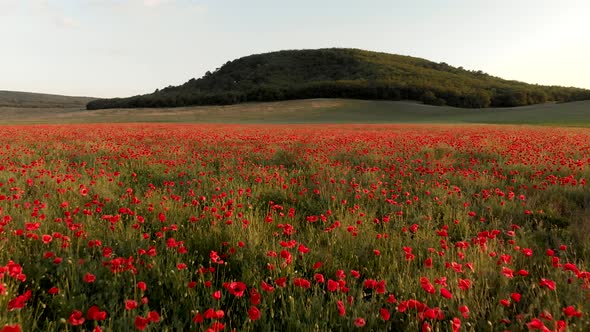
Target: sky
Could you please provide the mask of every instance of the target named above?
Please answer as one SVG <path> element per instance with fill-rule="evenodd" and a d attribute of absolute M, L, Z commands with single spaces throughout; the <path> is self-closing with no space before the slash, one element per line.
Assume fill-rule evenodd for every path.
<path fill-rule="evenodd" d="M 475 70 L 481 70 L 491 75 L 532 83 L 590 88 L 590 18 L 590 0 L 403 0 L 300 0 L 296 1 L 262 0 L 0 0 L 0 90 L 24 91 L 98 97 L 122 97 L 153 92 L 157 88 L 181 84 L 192 78 L 198 78 L 231 60 L 252 54 L 289 49 L 307 49 L 337 47 L 354 48 L 414 56 Z"/>

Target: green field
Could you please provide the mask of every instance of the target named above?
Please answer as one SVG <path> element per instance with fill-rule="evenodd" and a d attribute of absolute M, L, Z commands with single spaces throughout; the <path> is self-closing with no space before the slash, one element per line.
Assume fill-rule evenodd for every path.
<path fill-rule="evenodd" d="M 460 108 L 431 106 L 409 101 L 372 101 L 341 99 L 310 99 L 290 101 L 261 103 L 249 103 L 226 106 L 203 106 L 195 107 L 147 109 L 111 109 L 90 111 L 71 103 L 66 107 L 55 107 L 49 103 L 49 107 L 30 107 L 0 106 L 0 124 L 89 123 L 160 122 L 175 123 L 274 123 L 278 124 L 299 123 L 439 123 L 522 124 L 589 127 L 590 123 L 590 101 L 585 101 L 566 103 L 557 103 L 511 108 L 466 109 Z"/>
<path fill-rule="evenodd" d="M 50 94 L 34 93 L 26 92 L 8 91 L 0 90 L 0 108 L 16 107 L 17 108 L 82 108 L 90 101 L 96 99 L 91 97 L 76 97 Z"/>

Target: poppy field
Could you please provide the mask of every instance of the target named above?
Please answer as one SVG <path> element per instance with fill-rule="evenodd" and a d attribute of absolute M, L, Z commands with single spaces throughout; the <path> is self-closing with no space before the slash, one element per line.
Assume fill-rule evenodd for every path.
<path fill-rule="evenodd" d="M 590 331 L 590 236 L 590 129 L 508 126 L 400 125 L 296 125 L 85 124 L 61 125 L 2 126 L 0 130 L 0 331 L 486 331 Z"/>

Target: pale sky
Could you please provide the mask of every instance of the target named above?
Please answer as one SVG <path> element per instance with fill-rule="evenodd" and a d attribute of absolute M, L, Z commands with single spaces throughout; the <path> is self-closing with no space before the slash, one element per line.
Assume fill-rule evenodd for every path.
<path fill-rule="evenodd" d="M 403 0 L 288 0 L 0 0 L 0 90 L 9 90 L 103 97 L 120 97 L 153 92 L 157 88 L 181 84 L 193 77 L 197 78 L 231 60 L 251 54 L 288 49 L 339 47 L 355 48 L 414 56 L 489 73 L 496 76 L 532 83 L 590 88 L 590 0 Z"/>

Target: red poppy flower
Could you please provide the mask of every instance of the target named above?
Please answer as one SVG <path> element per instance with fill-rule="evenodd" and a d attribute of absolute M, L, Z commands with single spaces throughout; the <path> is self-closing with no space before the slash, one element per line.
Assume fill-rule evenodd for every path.
<path fill-rule="evenodd" d="M 74 310 L 69 317 L 68 322 L 70 324 L 74 326 L 82 325 L 83 324 L 85 320 L 82 312 L 77 310 Z"/>
<path fill-rule="evenodd" d="M 19 324 L 15 324 L 13 325 L 5 325 L 0 331 L 1 332 L 21 332 L 21 329 Z"/>
<path fill-rule="evenodd" d="M 547 288 L 551 290 L 555 290 L 555 282 L 551 280 L 543 278 L 542 278 L 539 284 L 541 288 Z"/>
<path fill-rule="evenodd" d="M 251 320 L 254 321 L 258 320 L 261 316 L 261 312 L 260 311 L 257 307 L 253 306 L 248 311 L 248 315 Z"/>
<path fill-rule="evenodd" d="M 537 318 L 533 318 L 530 322 L 526 324 L 529 330 L 538 330 L 545 331 L 546 327 L 545 326 L 541 320 Z"/>
<path fill-rule="evenodd" d="M 397 300 L 394 295 L 395 294 L 389 294 L 387 301 L 389 303 L 393 304 L 397 302 Z"/>
<path fill-rule="evenodd" d="M 361 327 L 365 326 L 366 324 L 366 322 L 364 318 L 359 318 L 361 317 L 357 318 L 356 318 L 354 322 L 355 326 L 360 328 Z"/>
<path fill-rule="evenodd" d="M 136 316 L 135 321 L 135 325 L 138 330 L 142 331 L 146 329 L 150 321 L 148 318 L 145 318 L 140 316 Z"/>
<path fill-rule="evenodd" d="M 502 274 L 508 278 L 512 278 L 514 277 L 513 272 L 514 271 L 510 269 L 505 266 L 503 266 L 502 269 Z"/>
<path fill-rule="evenodd" d="M 21 329 L 19 324 L 15 324 L 13 325 L 5 325 L 0 331 L 1 332 L 21 332 Z"/>
<path fill-rule="evenodd" d="M 515 302 L 520 302 L 521 298 L 521 294 L 517 293 L 512 293 L 511 295 L 511 299 Z"/>
<path fill-rule="evenodd" d="M 468 279 L 463 279 L 459 278 L 459 280 L 458 285 L 460 289 L 465 291 L 465 290 L 469 289 L 471 285 L 471 281 Z"/>
<path fill-rule="evenodd" d="M 251 304 L 255 306 L 259 304 L 261 299 L 261 295 L 260 294 L 257 290 L 256 288 L 251 288 L 250 292 L 250 300 Z"/>
<path fill-rule="evenodd" d="M 160 316 L 158 312 L 156 311 L 150 311 L 148 314 L 148 318 L 150 322 L 152 322 L 156 323 L 160 321 Z"/>
<path fill-rule="evenodd" d="M 388 321 L 390 318 L 390 314 L 389 310 L 385 308 L 381 308 L 380 311 L 380 315 L 383 320 Z"/>
<path fill-rule="evenodd" d="M 337 291 L 339 288 L 339 283 L 333 280 L 329 279 L 327 283 L 327 287 L 328 291 L 333 292 Z"/>
<path fill-rule="evenodd" d="M 451 321 L 452 332 L 456 332 L 460 331 L 461 323 L 460 319 L 456 317 Z"/>
<path fill-rule="evenodd" d="M 24 293 L 24 294 L 20 295 L 13 299 L 8 302 L 8 311 L 12 311 L 16 309 L 21 309 L 25 307 L 26 305 L 26 301 L 28 301 L 32 295 L 32 292 L 33 291 L 29 290 Z"/>
<path fill-rule="evenodd" d="M 420 280 L 420 284 L 422 288 L 423 289 L 427 292 L 431 294 L 433 294 L 437 291 L 427 278 L 423 277 L 421 277 Z"/>
<path fill-rule="evenodd" d="M 309 281 L 303 278 L 294 278 L 293 281 L 294 286 L 306 289 L 310 288 L 311 285 Z"/>
<path fill-rule="evenodd" d="M 147 286 L 145 282 L 141 281 L 137 283 L 137 289 L 138 287 L 141 291 L 145 292 L 147 290 Z"/>
<path fill-rule="evenodd" d="M 87 273 L 86 273 L 84 277 L 84 281 L 88 283 L 93 283 L 96 279 L 96 278 L 93 274 Z"/>
<path fill-rule="evenodd" d="M 197 313 L 193 319 L 193 322 L 201 324 L 199 323 L 202 323 L 204 321 L 204 317 L 201 313 Z"/>
<path fill-rule="evenodd" d="M 227 282 L 223 284 L 223 287 L 231 294 L 237 297 L 242 297 L 247 288 L 245 283 L 238 281 L 236 282 Z"/>
<path fill-rule="evenodd" d="M 576 317 L 581 318 L 583 314 L 581 311 L 577 311 L 574 306 L 569 306 L 563 309 L 563 313 L 568 317 Z"/>
<path fill-rule="evenodd" d="M 261 281 L 261 286 L 262 290 L 266 291 L 267 292 L 272 292 L 274 291 L 274 287 L 263 281 Z"/>
<path fill-rule="evenodd" d="M 138 305 L 136 301 L 134 300 L 125 300 L 125 309 L 128 310 L 132 310 L 136 308 L 137 308 Z"/>
<path fill-rule="evenodd" d="M 223 310 L 214 310 L 213 308 L 209 308 L 203 314 L 205 319 L 221 319 L 223 318 L 225 314 Z"/>
<path fill-rule="evenodd" d="M 346 310 L 343 301 L 339 300 L 338 302 L 337 300 L 337 308 L 340 316 L 345 316 Z"/>
<path fill-rule="evenodd" d="M 463 305 L 459 307 L 459 311 L 460 311 L 464 319 L 465 317 L 465 319 L 469 318 L 469 313 L 470 311 L 468 307 L 464 305 Z"/>
<path fill-rule="evenodd" d="M 44 244 L 48 244 L 52 241 L 53 237 L 52 239 L 51 235 L 45 234 L 43 235 L 42 236 L 42 241 Z"/>
<path fill-rule="evenodd" d="M 100 321 L 106 319 L 107 314 L 106 311 L 100 311 L 99 307 L 95 305 L 88 309 L 86 316 L 86 319 L 91 320 L 95 320 Z"/>
<path fill-rule="evenodd" d="M 325 279 L 323 275 L 318 273 L 317 272 L 314 276 L 314 281 L 315 279 L 316 283 L 324 283 L 325 281 Z"/>
<path fill-rule="evenodd" d="M 219 322 L 213 322 L 207 331 L 213 332 L 222 331 L 225 327 L 225 325 L 223 323 Z"/>

